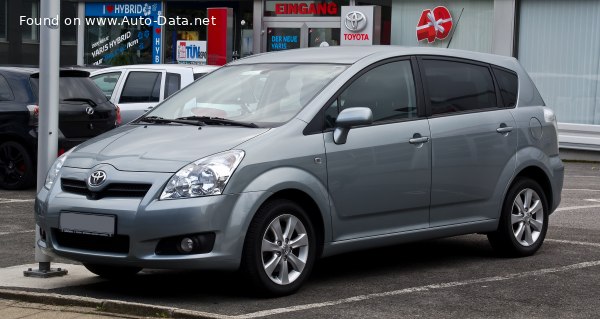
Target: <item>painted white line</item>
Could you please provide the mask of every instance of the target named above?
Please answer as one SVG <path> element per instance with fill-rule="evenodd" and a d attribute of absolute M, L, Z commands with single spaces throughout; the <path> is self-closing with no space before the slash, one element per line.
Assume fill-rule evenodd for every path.
<path fill-rule="evenodd" d="M 600 200 L 598 199 L 583 199 L 586 201 L 595 202 L 600 203 Z"/>
<path fill-rule="evenodd" d="M 33 233 L 36 231 L 34 230 L 26 230 L 24 231 L 8 232 L 0 232 L 0 236 L 7 235 L 16 234 Z"/>
<path fill-rule="evenodd" d="M 586 206 L 578 206 L 564 207 L 560 207 L 555 210 L 555 212 L 562 211 L 566 211 L 582 209 L 595 208 L 600 208 L 600 205 L 590 205 Z"/>
<path fill-rule="evenodd" d="M 600 176 L 596 175 L 597 176 L 591 175 L 592 176 L 588 175 L 566 175 L 563 177 L 568 178 L 566 177 L 581 178 L 599 178 L 600 180 Z"/>
<path fill-rule="evenodd" d="M 564 188 L 561 190 L 566 191 L 583 191 L 596 192 L 600 192 L 600 190 L 598 189 L 574 189 Z"/>
<path fill-rule="evenodd" d="M 34 199 L 14 199 L 0 198 L 0 203 L 4 204 L 5 203 L 16 203 L 29 202 L 33 202 L 36 200 Z"/>
<path fill-rule="evenodd" d="M 418 292 L 476 284 L 502 281 L 525 277 L 536 276 L 552 273 L 562 272 L 592 267 L 600 266 L 600 260 L 596 261 L 584 262 L 560 267 L 550 268 L 511 274 L 503 276 L 497 276 L 461 281 L 451 282 L 408 288 L 392 291 L 362 295 L 319 303 L 315 303 L 260 311 L 236 316 L 233 318 L 242 319 L 248 319 L 306 310 L 343 304 L 351 303 L 378 298 L 387 297 Z"/>
<path fill-rule="evenodd" d="M 556 239 L 552 239 L 546 238 L 545 241 L 553 242 L 558 243 L 570 244 L 579 245 L 596 247 L 600 247 L 600 243 L 586 242 L 578 241 L 562 240 Z"/>

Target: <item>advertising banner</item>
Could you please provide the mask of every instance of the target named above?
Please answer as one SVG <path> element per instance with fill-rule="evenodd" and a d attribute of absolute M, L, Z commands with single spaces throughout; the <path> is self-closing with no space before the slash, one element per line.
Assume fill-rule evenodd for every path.
<path fill-rule="evenodd" d="M 178 63 L 199 64 L 206 64 L 207 60 L 207 41 L 198 41 L 178 40 L 177 43 L 177 50 L 176 59 Z"/>
<path fill-rule="evenodd" d="M 381 7 L 377 6 L 343 6 L 341 13 L 341 34 L 340 45 L 345 46 L 370 45 L 380 44 L 381 24 Z"/>
<path fill-rule="evenodd" d="M 84 51 L 86 64 L 109 64 L 113 65 L 139 63 L 160 63 L 162 46 L 161 31 L 159 20 L 163 11 L 161 2 L 106 2 L 102 3 L 85 3 L 86 41 Z"/>

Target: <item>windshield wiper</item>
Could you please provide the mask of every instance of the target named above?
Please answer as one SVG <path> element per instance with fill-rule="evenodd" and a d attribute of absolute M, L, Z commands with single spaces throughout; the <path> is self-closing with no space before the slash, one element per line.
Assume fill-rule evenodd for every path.
<path fill-rule="evenodd" d="M 187 119 L 183 118 L 173 119 L 166 119 L 161 117 L 153 116 L 147 116 L 149 117 L 144 117 L 138 120 L 138 122 L 154 123 L 161 124 L 174 123 L 190 125 L 203 126 L 207 124 L 202 121 L 198 119 L 192 119 L 194 118 Z"/>
<path fill-rule="evenodd" d="M 244 122 L 227 119 L 222 118 L 218 117 L 198 116 L 191 116 L 187 117 L 181 117 L 176 120 L 196 120 L 201 121 L 208 125 L 216 124 L 221 125 L 226 125 L 239 126 L 253 128 L 258 128 L 259 126 L 253 123 Z"/>
<path fill-rule="evenodd" d="M 93 107 L 97 106 L 97 104 L 92 100 L 88 98 L 66 98 L 68 99 L 64 99 L 61 101 L 71 102 L 69 101 L 78 102 L 84 102 L 88 104 Z"/>

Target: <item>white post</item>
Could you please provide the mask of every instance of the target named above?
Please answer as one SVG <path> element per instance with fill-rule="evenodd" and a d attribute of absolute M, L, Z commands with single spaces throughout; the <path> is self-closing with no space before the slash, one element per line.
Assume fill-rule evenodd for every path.
<path fill-rule="evenodd" d="M 42 0 L 40 4 L 40 16 L 43 22 L 40 28 L 39 95 L 38 151 L 37 172 L 37 188 L 38 192 L 44 187 L 46 174 L 56 158 L 58 150 L 58 126 L 59 104 L 59 75 L 60 53 L 60 0 Z M 44 278 L 65 275 L 66 271 L 62 269 L 54 269 L 50 268 L 51 257 L 43 254 L 38 246 L 38 242 L 41 238 L 39 225 L 36 224 L 35 249 L 35 261 L 39 263 L 39 269 L 25 271 L 24 276 L 40 277 Z"/>

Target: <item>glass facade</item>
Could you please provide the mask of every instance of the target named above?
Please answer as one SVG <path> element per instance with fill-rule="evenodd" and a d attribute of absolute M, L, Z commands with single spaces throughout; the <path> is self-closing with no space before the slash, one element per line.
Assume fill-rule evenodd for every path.
<path fill-rule="evenodd" d="M 0 0 L 0 40 L 6 40 L 7 36 L 6 34 L 7 24 L 7 0 Z"/>
<path fill-rule="evenodd" d="M 494 0 L 462 0 L 450 1 L 414 0 L 392 0 L 392 19 L 391 44 L 406 46 L 422 46 L 447 47 L 450 41 L 449 48 L 469 50 L 490 53 L 492 49 L 493 15 L 494 11 Z M 444 6 L 448 8 L 452 17 L 453 25 L 449 35 L 444 39 L 429 44 L 427 40 L 417 41 L 416 29 L 423 11 L 427 9 L 433 9 L 438 6 Z"/>
<path fill-rule="evenodd" d="M 550 0 L 523 0 L 520 5 L 518 41 L 518 59 L 531 76 L 547 105 L 556 112 L 558 121 L 562 123 L 589 124 L 600 125 L 600 2 L 583 0 L 562 1 Z"/>

